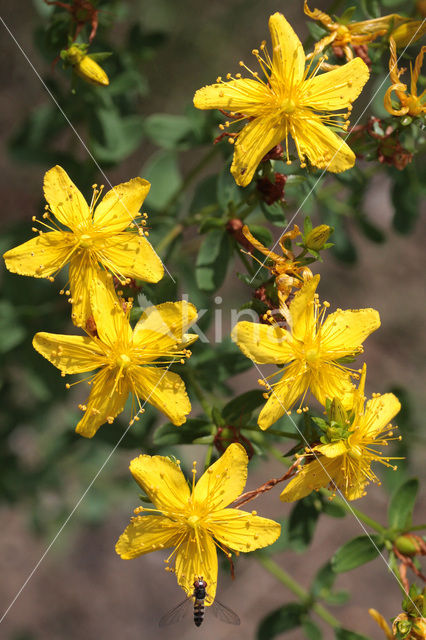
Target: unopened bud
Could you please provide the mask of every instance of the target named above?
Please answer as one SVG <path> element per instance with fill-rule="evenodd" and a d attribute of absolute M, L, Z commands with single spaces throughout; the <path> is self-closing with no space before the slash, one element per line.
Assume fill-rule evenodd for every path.
<path fill-rule="evenodd" d="M 402 535 L 396 538 L 395 542 L 394 542 L 396 549 L 404 555 L 408 556 L 412 556 L 422 553 L 422 547 L 419 539 L 416 535 L 405 534 L 407 535 Z"/>
<path fill-rule="evenodd" d="M 346 424 L 347 417 L 346 413 L 341 402 L 338 398 L 334 398 L 331 403 L 330 408 L 330 420 L 342 425 Z"/>
<path fill-rule="evenodd" d="M 313 228 L 307 235 L 305 239 L 305 244 L 306 248 L 318 251 L 322 249 L 326 243 L 330 235 L 333 231 L 333 228 L 327 225 L 323 224 Z"/>
<path fill-rule="evenodd" d="M 410 20 L 398 26 L 390 35 L 395 41 L 397 48 L 405 47 L 422 37 L 426 30 L 426 22 L 419 20 Z"/>

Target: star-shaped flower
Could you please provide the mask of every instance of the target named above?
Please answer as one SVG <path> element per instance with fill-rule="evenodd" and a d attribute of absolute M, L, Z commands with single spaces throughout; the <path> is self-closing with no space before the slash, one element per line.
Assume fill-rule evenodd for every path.
<path fill-rule="evenodd" d="M 405 68 L 398 69 L 397 62 L 396 44 L 393 38 L 390 39 L 390 47 L 389 74 L 393 84 L 387 89 L 384 100 L 384 105 L 387 111 L 392 115 L 398 116 L 409 115 L 415 117 L 426 113 L 426 105 L 425 103 L 426 89 L 419 96 L 417 93 L 417 85 L 423 62 L 424 55 L 426 51 L 426 46 L 422 47 L 420 52 L 415 61 L 414 68 L 410 64 L 411 80 L 409 93 L 406 85 L 400 81 L 400 77 L 404 72 Z M 393 107 L 392 100 L 392 94 L 394 91 L 400 104 L 399 110 Z"/>
<path fill-rule="evenodd" d="M 122 559 L 131 559 L 156 550 L 174 548 L 166 562 L 174 558 L 174 567 L 179 585 L 185 590 L 188 596 L 192 595 L 194 578 L 202 575 L 208 586 L 209 601 L 205 604 L 212 604 L 216 594 L 218 567 L 216 545 L 230 557 L 230 550 L 238 552 L 248 552 L 271 545 L 280 536 L 281 526 L 274 521 L 235 508 L 227 508 L 242 492 L 246 483 L 248 459 L 243 445 L 232 443 L 219 460 L 209 467 L 195 485 L 195 462 L 193 468 L 193 481 L 191 490 L 178 464 L 166 457 L 142 455 L 131 461 L 130 469 L 136 481 L 149 497 L 155 508 L 138 507 L 134 512 L 153 514 L 134 517 L 117 542 L 116 550 Z"/>
<path fill-rule="evenodd" d="M 129 278 L 136 278 L 150 282 L 158 282 L 164 274 L 162 262 L 143 233 L 143 225 L 137 234 L 125 229 L 134 226 L 143 202 L 150 188 L 150 182 L 140 178 L 135 178 L 110 190 L 98 204 L 102 189 L 95 188 L 90 206 L 64 170 L 56 165 L 44 175 L 44 195 L 50 206 L 46 208 L 42 225 L 49 231 L 39 232 L 38 236 L 4 254 L 5 264 L 10 271 L 23 275 L 51 279 L 69 262 L 70 300 L 73 306 L 72 319 L 77 326 L 84 326 L 91 313 L 89 296 L 90 284 L 100 271 L 100 266 L 110 271 L 123 283 Z"/>
<path fill-rule="evenodd" d="M 271 58 L 263 42 L 259 50 L 252 50 L 265 77 L 261 78 L 258 72 L 253 72 L 241 62 L 241 66 L 246 67 L 253 77 L 246 79 L 239 74 L 233 79 L 229 73 L 225 83 L 219 77 L 217 83 L 198 90 L 194 97 L 194 105 L 200 109 L 219 109 L 231 111 L 230 117 L 249 121 L 239 133 L 231 134 L 230 141 L 235 141 L 235 151 L 231 171 L 237 183 L 242 187 L 249 184 L 260 161 L 276 145 L 285 140 L 287 160 L 289 164 L 289 138 L 293 138 L 296 151 L 303 167 L 307 158 L 316 167 L 334 172 L 340 172 L 352 167 L 356 157 L 348 146 L 328 125 L 347 129 L 347 119 L 353 102 L 358 96 L 369 77 L 368 67 L 361 59 L 357 58 L 335 70 L 318 75 L 323 59 L 311 70 L 312 61 L 305 69 L 305 56 L 301 42 L 282 14 L 276 13 L 270 17 L 269 24 L 272 41 L 273 54 Z"/>
<path fill-rule="evenodd" d="M 368 335 L 380 326 L 379 313 L 375 309 L 346 310 L 340 309 L 326 317 L 326 311 L 329 306 L 329 302 L 324 302 L 321 308 L 315 292 L 319 279 L 319 274 L 305 283 L 295 295 L 288 309 L 282 307 L 279 312 L 287 318 L 290 332 L 274 323 L 274 318 L 270 315 L 272 325 L 258 324 L 245 321 L 237 323 L 232 332 L 232 337 L 244 354 L 258 364 L 276 364 L 281 368 L 273 375 L 282 374 L 281 379 L 273 385 L 266 383 L 269 397 L 259 416 L 258 423 L 261 429 L 266 429 L 288 411 L 301 396 L 301 404 L 309 388 L 321 404 L 325 405 L 327 398 L 342 397 L 353 389 L 350 377 L 354 375 L 340 360 L 358 355 L 363 351 L 362 344 Z"/>
<path fill-rule="evenodd" d="M 103 423 L 112 421 L 123 409 L 129 393 L 133 394 L 136 413 L 142 409 L 141 400 L 145 400 L 161 411 L 176 425 L 184 424 L 191 407 L 182 379 L 175 373 L 169 371 L 166 365 L 181 362 L 191 354 L 186 348 L 198 337 L 193 334 L 185 334 L 186 329 L 196 320 L 197 312 L 193 305 L 184 301 L 173 303 L 169 302 L 146 309 L 132 332 L 128 317 L 130 309 L 125 312 L 118 301 L 108 276 L 101 274 L 91 285 L 90 298 L 97 335 L 93 336 L 59 335 L 46 333 L 36 333 L 33 342 L 34 348 L 65 374 L 79 374 L 99 370 L 88 378 L 92 388 L 86 404 L 79 407 L 86 413 L 76 427 L 76 431 L 86 437 L 92 437 Z"/>
<path fill-rule="evenodd" d="M 345 411 L 338 399 L 329 406 L 328 420 L 316 419 L 324 434 L 321 438 L 321 444 L 306 450 L 307 462 L 285 488 L 280 497 L 282 501 L 288 502 L 301 499 L 313 491 L 326 486 L 340 490 L 348 500 L 355 500 L 365 495 L 365 486 L 371 482 L 381 483 L 371 468 L 372 462 L 378 462 L 390 467 L 389 460 L 393 459 L 385 455 L 375 447 L 385 447 L 393 438 L 393 427 L 388 423 L 400 411 L 400 403 L 394 394 L 374 394 L 364 407 L 364 392 L 366 369 L 364 365 L 359 386 L 351 395 L 352 397 Z M 338 411 L 332 411 L 337 405 Z"/>

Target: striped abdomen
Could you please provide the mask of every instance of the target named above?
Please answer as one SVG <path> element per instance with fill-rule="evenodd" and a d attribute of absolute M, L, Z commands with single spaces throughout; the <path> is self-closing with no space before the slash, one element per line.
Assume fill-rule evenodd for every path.
<path fill-rule="evenodd" d="M 194 603 L 194 624 L 198 627 L 202 624 L 204 616 L 204 600 L 205 599 L 201 600 L 196 599 Z"/>

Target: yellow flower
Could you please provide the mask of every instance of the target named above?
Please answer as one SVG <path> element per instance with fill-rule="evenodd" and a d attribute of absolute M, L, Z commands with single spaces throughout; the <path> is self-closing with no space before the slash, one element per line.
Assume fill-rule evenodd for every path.
<path fill-rule="evenodd" d="M 133 393 L 136 412 L 141 410 L 141 398 L 161 411 L 176 425 L 184 424 L 191 407 L 182 378 L 164 367 L 167 363 L 182 362 L 191 353 L 186 349 L 198 336 L 183 333 L 195 321 L 197 314 L 195 307 L 185 301 L 173 303 L 169 302 L 145 309 L 133 331 L 128 320 L 129 307 L 125 313 L 116 297 L 109 277 L 101 273 L 97 280 L 93 280 L 90 289 L 91 301 L 97 336 L 60 335 L 38 332 L 33 339 L 33 347 L 59 369 L 63 375 L 90 372 L 98 369 L 97 373 L 88 378 L 92 388 L 86 405 L 79 405 L 85 413 L 75 430 L 85 437 L 92 437 L 103 423 L 112 421 L 123 409 L 129 393 Z"/>
<path fill-rule="evenodd" d="M 150 188 L 149 182 L 140 178 L 135 178 L 110 190 L 97 205 L 102 189 L 95 186 L 90 206 L 64 170 L 56 165 L 44 175 L 44 193 L 50 207 L 46 206 L 42 224 L 49 232 L 39 232 L 39 236 L 5 253 L 4 257 L 8 270 L 18 274 L 51 279 L 69 261 L 70 301 L 73 306 L 72 319 L 77 326 L 84 326 L 87 319 L 91 314 L 89 295 L 89 289 L 92 279 L 97 277 L 101 266 L 110 271 L 124 284 L 127 278 L 137 278 L 150 282 L 158 282 L 164 274 L 162 262 L 144 235 L 141 227 L 138 234 L 125 230 L 129 227 L 134 227 L 141 206 Z M 52 216 L 59 222 L 59 227 Z"/>
<path fill-rule="evenodd" d="M 60 55 L 63 60 L 71 65 L 76 74 L 89 83 L 100 86 L 109 86 L 109 79 L 106 73 L 98 63 L 94 60 L 92 56 L 87 54 L 88 46 L 74 43 L 68 49 L 62 50 Z"/>
<path fill-rule="evenodd" d="M 417 92 L 417 83 L 423 62 L 424 53 L 426 52 L 426 46 L 423 46 L 415 61 L 414 68 L 410 64 L 411 80 L 411 93 L 408 94 L 407 85 L 401 82 L 399 78 L 404 73 L 405 69 L 398 69 L 397 62 L 397 58 L 395 41 L 391 37 L 390 42 L 390 47 L 389 74 L 393 84 L 387 89 L 384 100 L 384 106 L 389 113 L 396 116 L 408 115 L 416 117 L 426 113 L 426 106 L 424 103 L 425 89 L 418 97 Z M 395 109 L 392 105 L 392 93 L 394 90 L 400 104 L 400 109 Z"/>
<path fill-rule="evenodd" d="M 364 364 L 358 389 L 354 390 L 345 410 L 336 398 L 328 411 L 328 421 L 317 419 L 316 421 L 325 435 L 321 438 L 321 444 L 306 450 L 307 462 L 280 495 L 282 501 L 289 502 L 303 498 L 314 490 L 329 486 L 333 489 L 339 489 L 348 500 L 355 500 L 365 495 L 365 486 L 371 482 L 381 483 L 371 469 L 371 464 L 375 461 L 390 467 L 389 460 L 393 459 L 384 455 L 374 447 L 387 446 L 393 435 L 392 426 L 388 423 L 400 411 L 400 402 L 391 392 L 383 395 L 376 394 L 368 401 L 364 409 L 364 392 L 366 368 Z"/>
<path fill-rule="evenodd" d="M 130 469 L 136 481 L 146 493 L 154 505 L 154 509 L 138 507 L 134 513 L 151 513 L 155 514 L 134 517 L 117 542 L 115 551 L 124 559 L 131 559 L 156 550 L 175 547 L 165 563 L 174 558 L 174 569 L 179 584 L 186 592 L 188 596 L 192 594 L 194 577 L 202 576 L 206 582 L 211 605 L 216 593 L 218 566 L 215 544 L 230 557 L 230 551 L 247 552 L 270 545 L 279 537 L 281 528 L 279 524 L 271 520 L 257 516 L 255 510 L 251 513 L 232 508 L 225 508 L 242 493 L 246 482 L 248 458 L 244 448 L 239 444 L 232 443 L 219 460 L 209 467 L 195 485 L 195 461 L 193 468 L 192 492 L 178 464 L 166 457 L 142 455 L 131 461 Z"/>
<path fill-rule="evenodd" d="M 346 130 L 352 102 L 357 98 L 369 76 L 368 68 L 362 60 L 358 58 L 339 68 L 321 75 L 317 75 L 322 63 L 322 58 L 310 74 L 311 63 L 305 69 L 305 55 L 298 37 L 282 14 L 274 13 L 269 20 L 273 51 L 272 60 L 263 42 L 260 47 L 263 57 L 256 48 L 253 52 L 264 74 L 264 79 L 240 62 L 254 77 L 244 80 L 239 73 L 233 79 L 229 73 L 225 82 L 218 78 L 217 83 L 198 90 L 194 97 L 194 105 L 200 109 L 226 109 L 231 111 L 230 117 L 249 121 L 238 134 L 231 134 L 230 142 L 235 140 L 235 150 L 231 171 L 237 183 L 242 187 L 249 184 L 259 163 L 267 152 L 285 139 L 287 161 L 289 164 L 289 137 L 293 138 L 296 151 L 304 168 L 306 157 L 314 166 L 334 172 L 340 172 L 352 167 L 355 161 L 355 155 L 342 139 L 330 129 L 329 124 Z"/>
<path fill-rule="evenodd" d="M 232 337 L 244 354 L 258 364 L 277 364 L 280 368 L 273 376 L 283 374 L 278 382 L 266 385 L 270 392 L 268 400 L 259 416 L 258 423 L 261 429 L 266 429 L 288 411 L 302 395 L 302 404 L 309 388 L 321 404 L 326 405 L 326 398 L 342 397 L 354 388 L 350 380 L 354 374 L 340 362 L 341 359 L 357 355 L 363 352 L 362 344 L 368 335 L 380 326 L 379 313 L 375 309 L 345 310 L 339 309 L 326 318 L 326 310 L 329 306 L 329 302 L 324 302 L 321 308 L 315 291 L 319 281 L 319 274 L 305 283 L 301 289 L 297 292 L 288 309 L 282 306 L 280 312 L 288 321 L 290 332 L 275 324 L 270 325 L 252 323 L 244 321 L 237 324 L 232 331 Z M 270 316 L 272 324 L 274 319 Z"/>
<path fill-rule="evenodd" d="M 318 54 L 331 44 L 342 49 L 347 60 L 352 60 L 354 56 L 351 46 L 367 45 L 378 37 L 387 35 L 392 28 L 392 35 L 396 33 L 399 40 L 398 46 L 404 46 L 404 40 L 410 32 L 413 42 L 422 36 L 426 28 L 419 28 L 422 22 L 411 20 L 397 14 L 390 14 L 373 19 L 356 22 L 345 22 L 333 21 L 329 15 L 317 9 L 310 10 L 306 0 L 304 4 L 304 11 L 306 15 L 322 24 L 330 33 L 315 44 L 314 55 Z"/>

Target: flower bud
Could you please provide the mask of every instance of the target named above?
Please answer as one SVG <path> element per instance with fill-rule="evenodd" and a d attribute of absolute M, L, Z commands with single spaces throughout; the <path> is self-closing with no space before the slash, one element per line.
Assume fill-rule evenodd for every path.
<path fill-rule="evenodd" d="M 410 20 L 402 24 L 392 31 L 390 35 L 395 41 L 397 48 L 405 47 L 413 43 L 423 36 L 426 30 L 426 24 L 420 20 Z"/>
<path fill-rule="evenodd" d="M 418 537 L 410 534 L 408 534 L 397 537 L 394 543 L 397 550 L 404 555 L 409 556 L 413 556 L 421 553 L 421 548 Z"/>
<path fill-rule="evenodd" d="M 338 398 L 334 398 L 331 403 L 330 408 L 330 420 L 342 425 L 346 424 L 347 417 L 346 413 L 341 402 Z"/>
<path fill-rule="evenodd" d="M 305 244 L 306 248 L 316 251 L 322 250 L 334 228 L 327 225 L 323 224 L 313 228 L 307 235 L 305 239 Z"/>
<path fill-rule="evenodd" d="M 72 44 L 69 48 L 61 51 L 60 56 L 64 61 L 72 66 L 76 74 L 89 83 L 101 86 L 105 86 L 109 85 L 109 79 L 107 75 L 100 65 L 86 53 L 87 51 L 87 45 Z"/>

